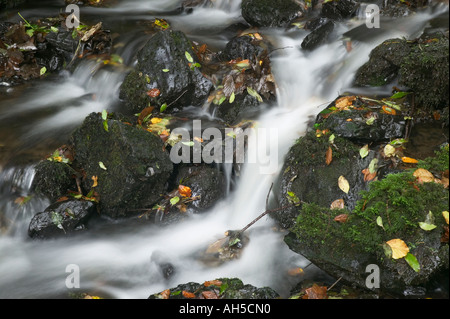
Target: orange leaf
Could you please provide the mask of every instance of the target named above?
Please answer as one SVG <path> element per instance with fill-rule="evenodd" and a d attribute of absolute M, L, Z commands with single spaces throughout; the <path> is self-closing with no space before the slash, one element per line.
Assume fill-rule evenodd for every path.
<path fill-rule="evenodd" d="M 156 124 L 161 122 L 163 120 L 160 118 L 152 118 L 151 121 L 152 124 Z"/>
<path fill-rule="evenodd" d="M 348 218 L 348 214 L 341 214 L 337 216 L 334 219 L 334 221 L 338 222 L 343 223 L 347 222 Z"/>
<path fill-rule="evenodd" d="M 414 170 L 413 176 L 417 178 L 418 182 L 421 183 L 434 182 L 435 180 L 434 176 L 432 173 L 425 169 L 421 168 Z"/>
<path fill-rule="evenodd" d="M 160 94 L 160 90 L 156 88 L 152 88 L 154 89 L 151 89 L 145 93 L 148 95 L 148 96 L 153 98 L 159 96 Z"/>
<path fill-rule="evenodd" d="M 363 170 L 362 171 L 363 175 L 364 173 L 364 181 L 370 181 L 374 179 L 376 177 L 377 173 L 376 171 L 372 173 L 369 172 L 371 171 L 367 168 Z"/>
<path fill-rule="evenodd" d="M 92 176 L 93 183 L 92 187 L 97 187 L 98 185 L 98 177 L 96 176 Z"/>
<path fill-rule="evenodd" d="M 293 268 L 288 270 L 288 275 L 293 276 L 297 276 L 302 275 L 304 274 L 304 270 L 302 268 L 298 267 L 297 268 Z"/>
<path fill-rule="evenodd" d="M 182 293 L 182 295 L 186 298 L 187 298 L 191 299 L 196 297 L 194 293 L 188 292 L 183 290 Z"/>
<path fill-rule="evenodd" d="M 213 291 L 204 291 L 203 290 L 202 295 L 205 299 L 218 299 L 218 295 Z"/>
<path fill-rule="evenodd" d="M 161 293 L 162 298 L 165 299 L 169 299 L 171 291 L 170 293 L 170 289 L 167 289 L 162 292 Z"/>
<path fill-rule="evenodd" d="M 329 146 L 327 151 L 326 154 L 326 164 L 329 165 L 330 165 L 330 164 L 332 161 L 332 150 L 331 146 Z"/>
<path fill-rule="evenodd" d="M 191 197 L 192 195 L 191 189 L 189 187 L 181 185 L 179 185 L 178 190 L 181 196 L 186 197 Z"/>
<path fill-rule="evenodd" d="M 336 199 L 338 200 L 333 201 L 330 206 L 330 209 L 343 209 L 345 204 L 343 199 Z"/>
<path fill-rule="evenodd" d="M 352 105 L 354 100 L 356 100 L 356 97 L 354 96 L 344 96 L 346 97 L 342 97 L 337 100 L 336 99 L 335 105 L 337 109 L 342 110 L 348 110 L 350 105 L 351 107 Z"/>
<path fill-rule="evenodd" d="M 388 105 L 383 105 L 382 108 L 383 112 L 387 114 L 394 115 L 396 115 L 396 113 L 395 109 L 392 108 L 387 106 Z"/>
<path fill-rule="evenodd" d="M 213 280 L 209 281 L 205 281 L 204 284 L 205 287 L 208 287 L 212 285 L 219 287 L 222 285 L 222 281 L 218 280 Z"/>
<path fill-rule="evenodd" d="M 415 164 L 419 162 L 416 159 L 408 157 L 403 157 L 401 158 L 404 163 L 406 163 Z"/>
<path fill-rule="evenodd" d="M 327 293 L 327 287 L 323 286 L 318 286 L 317 284 L 313 284 L 313 286 L 309 288 L 308 287 L 305 291 L 306 294 L 303 297 L 303 299 L 326 299 L 328 298 Z"/>

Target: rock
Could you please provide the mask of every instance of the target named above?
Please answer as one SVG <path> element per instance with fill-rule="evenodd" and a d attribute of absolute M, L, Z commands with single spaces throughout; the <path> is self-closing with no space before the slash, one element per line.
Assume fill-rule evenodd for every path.
<path fill-rule="evenodd" d="M 257 27 L 286 27 L 289 23 L 303 14 L 303 7 L 295 1 L 291 0 L 243 0 L 241 5 L 243 18 L 251 25 Z"/>
<path fill-rule="evenodd" d="M 73 199 L 55 203 L 46 208 L 43 212 L 38 213 L 34 215 L 29 225 L 28 234 L 31 238 L 38 239 L 46 239 L 66 236 L 84 230 L 89 220 L 95 212 L 96 206 L 94 202 L 82 200 Z"/>
<path fill-rule="evenodd" d="M 274 299 L 279 297 L 278 293 L 268 287 L 258 288 L 248 284 L 244 284 L 239 278 L 221 278 L 208 281 L 202 284 L 191 282 L 179 285 L 163 292 L 152 294 L 148 299 Z"/>
<path fill-rule="evenodd" d="M 399 85 L 409 88 L 415 95 L 415 101 L 417 106 L 425 109 L 442 109 L 449 106 L 449 93 L 448 89 L 449 65 L 448 35 L 439 34 L 426 35 L 414 41 L 407 41 L 404 39 L 395 39 L 387 40 L 378 46 L 371 52 L 369 61 L 357 70 L 354 83 L 357 86 L 381 86 L 393 83 L 396 79 Z"/>
<path fill-rule="evenodd" d="M 335 20 L 339 20 L 351 18 L 355 13 L 359 5 L 356 1 L 350 0 L 333 0 L 322 3 L 321 16 L 324 17 Z"/>
<path fill-rule="evenodd" d="M 137 113 L 150 104 L 153 106 L 160 106 L 165 103 L 169 106 L 168 111 L 174 111 L 190 105 L 197 106 L 202 106 L 213 86 L 210 80 L 204 77 L 198 67 L 194 66 L 198 61 L 196 56 L 192 49 L 192 45 L 186 35 L 180 31 L 167 30 L 156 33 L 144 46 L 138 53 L 137 58 L 137 67 L 127 75 L 121 87 L 120 96 L 125 102 L 126 106 L 126 111 L 131 114 Z M 147 92 L 153 89 L 158 89 L 160 93 L 154 97 L 150 97 Z M 192 57 L 193 63 L 187 61 L 186 52 Z"/>
<path fill-rule="evenodd" d="M 73 133 L 71 140 L 75 154 L 74 165 L 85 172 L 83 183 L 84 190 L 91 191 L 93 183 L 92 176 L 98 176 L 98 186 L 94 189 L 100 196 L 99 208 L 101 213 L 114 217 L 126 215 L 128 210 L 145 208 L 154 204 L 166 190 L 168 180 L 173 170 L 173 165 L 168 154 L 163 148 L 163 143 L 159 137 L 151 133 L 116 120 L 107 120 L 108 126 L 108 131 L 105 130 L 102 118 L 99 114 L 92 113 L 85 120 L 82 126 Z"/>
<path fill-rule="evenodd" d="M 332 21 L 328 21 L 316 29 L 306 36 L 301 45 L 302 49 L 309 50 L 313 50 L 323 44 L 327 43 L 329 40 L 329 38 L 334 29 L 334 24 Z"/>
<path fill-rule="evenodd" d="M 227 61 L 239 58 L 243 60 L 248 59 L 254 61 L 258 61 L 257 59 L 264 52 L 264 48 L 260 45 L 259 46 L 259 41 L 250 36 L 238 36 L 240 37 L 235 37 L 228 42 L 223 50 L 221 58 Z"/>

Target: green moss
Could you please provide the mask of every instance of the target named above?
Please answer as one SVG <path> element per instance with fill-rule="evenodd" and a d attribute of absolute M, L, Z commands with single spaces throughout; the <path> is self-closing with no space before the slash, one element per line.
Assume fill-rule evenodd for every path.
<path fill-rule="evenodd" d="M 442 146 L 439 150 L 435 152 L 436 156 L 434 157 L 430 157 L 424 160 L 419 160 L 418 166 L 419 168 L 423 168 L 433 172 L 440 173 L 445 171 L 449 169 L 449 144 L 445 144 L 447 145 Z"/>

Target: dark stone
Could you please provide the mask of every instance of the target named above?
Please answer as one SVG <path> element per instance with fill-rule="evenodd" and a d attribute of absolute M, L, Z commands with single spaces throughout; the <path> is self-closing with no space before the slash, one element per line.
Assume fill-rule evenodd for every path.
<path fill-rule="evenodd" d="M 38 239 L 47 239 L 51 238 L 62 237 L 84 230 L 89 220 L 95 212 L 96 203 L 89 201 L 73 199 L 55 203 L 46 208 L 43 212 L 37 213 L 32 219 L 30 223 L 28 233 L 31 238 Z"/>
<path fill-rule="evenodd" d="M 334 29 L 334 23 L 331 21 L 329 21 L 319 27 L 306 36 L 301 45 L 302 49 L 309 50 L 313 50 L 329 41 L 329 38 Z"/>
<path fill-rule="evenodd" d="M 257 44 L 253 43 L 252 37 L 246 36 L 242 36 L 240 37 L 236 37 L 230 40 L 227 44 L 222 54 L 222 59 L 227 60 L 225 61 L 241 58 L 242 60 L 247 59 L 252 61 L 256 61 L 256 58 L 262 54 L 264 50 L 262 47 Z"/>
<path fill-rule="evenodd" d="M 354 15 L 359 5 L 356 1 L 350 0 L 334 0 L 328 1 L 323 3 L 322 5 L 321 16 L 336 20 L 348 19 Z"/>
<path fill-rule="evenodd" d="M 185 54 L 187 51 L 194 60 L 193 64 L 198 62 L 196 55 L 193 51 L 191 43 L 184 33 L 177 31 L 167 30 L 156 33 L 137 54 L 137 68 L 127 75 L 121 87 L 120 96 L 125 102 L 127 112 L 133 114 L 139 112 L 149 104 L 156 106 L 160 106 L 165 103 L 170 106 L 167 111 L 173 111 L 190 105 L 197 106 L 203 105 L 207 97 L 213 86 L 210 80 L 204 77 L 198 67 L 190 66 Z M 156 97 L 149 97 L 146 92 L 152 89 L 159 89 L 161 94 Z"/>
<path fill-rule="evenodd" d="M 294 1 L 292 0 L 243 0 L 241 5 L 243 18 L 251 25 L 257 27 L 286 27 L 289 23 L 303 14 L 303 7 Z"/>
<path fill-rule="evenodd" d="M 136 128 L 116 120 L 107 120 L 108 126 L 108 132 L 104 129 L 103 120 L 99 114 L 92 113 L 85 120 L 82 126 L 75 131 L 71 138 L 71 142 L 74 147 L 75 155 L 74 165 L 85 172 L 86 177 L 83 181 L 84 190 L 90 191 L 92 183 L 91 176 L 98 176 L 98 186 L 94 189 L 100 196 L 99 206 L 101 213 L 114 217 L 127 215 L 127 211 L 150 206 L 154 204 L 166 190 L 168 181 L 173 169 L 173 165 L 167 152 L 163 148 L 163 143 L 159 137 L 142 129 Z M 106 170 L 100 167 L 100 161 L 104 164 Z"/>

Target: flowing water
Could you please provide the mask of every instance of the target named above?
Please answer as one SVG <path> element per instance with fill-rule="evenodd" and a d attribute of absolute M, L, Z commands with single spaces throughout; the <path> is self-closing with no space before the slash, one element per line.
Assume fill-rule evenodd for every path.
<path fill-rule="evenodd" d="M 81 292 L 115 298 L 146 298 L 151 294 L 189 281 L 200 282 L 221 277 L 239 277 L 246 283 L 258 286 L 271 286 L 285 297 L 297 280 L 286 275 L 288 268 L 305 267 L 310 262 L 289 250 L 283 242 L 283 234 L 272 230 L 273 222 L 268 218 L 263 218 L 249 229 L 250 241 L 240 258 L 218 267 L 208 267 L 194 258 L 197 252 L 223 235 L 225 230 L 242 228 L 265 210 L 266 198 L 271 185 L 275 180 L 283 162 L 283 158 L 294 141 L 305 132 L 308 122 L 330 101 L 349 90 L 356 69 L 367 61 L 370 50 L 386 39 L 399 36 L 412 37 L 419 35 L 429 19 L 448 9 L 440 7 L 411 17 L 385 22 L 383 32 L 372 33 L 367 29 L 357 32 L 350 51 L 346 50 L 342 35 L 349 30 L 365 23 L 363 11 L 354 20 L 338 25 L 336 40 L 310 53 L 303 52 L 298 48 L 307 33 L 302 30 L 260 29 L 260 33 L 278 49 L 271 54 L 272 68 L 278 87 L 277 105 L 269 109 L 258 119 L 258 127 L 276 130 L 278 166 L 274 174 L 261 174 L 261 164 L 246 164 L 232 192 L 209 213 L 191 217 L 190 221 L 164 228 L 152 226 L 139 227 L 112 222 L 107 229 L 95 229 L 71 239 L 33 241 L 27 238 L 27 226 L 33 214 L 43 210 L 49 204 L 47 200 L 33 197 L 22 205 L 15 202 L 17 198 L 28 196 L 34 173 L 33 166 L 65 141 L 71 132 L 89 113 L 113 109 L 118 103 L 118 90 L 126 70 L 99 69 L 95 62 L 82 63 L 73 73 L 63 72 L 41 81 L 18 88 L 0 87 L 0 298 L 42 298 L 67 297 L 69 292 Z M 148 38 L 142 28 L 141 21 L 150 21 L 156 17 L 168 19 L 173 29 L 184 31 L 191 39 L 218 49 L 222 49 L 228 40 L 220 31 L 233 24 L 241 21 L 239 0 L 214 0 L 214 7 L 197 8 L 190 14 L 174 14 L 181 1 L 135 0 L 122 0 L 114 8 L 81 8 L 82 21 L 101 22 L 119 36 L 115 40 L 115 52 L 123 57 L 125 64 L 133 66 L 135 52 Z M 40 5 L 29 5 L 19 10 L 24 17 L 52 16 L 64 9 L 63 1 L 39 1 Z M 155 263 L 156 255 L 161 256 L 174 265 L 176 272 L 168 281 L 162 277 Z M 80 270 L 80 289 L 67 289 L 66 282 L 68 265 L 77 265 Z M 14 11 L 7 18 L 17 21 Z"/>

